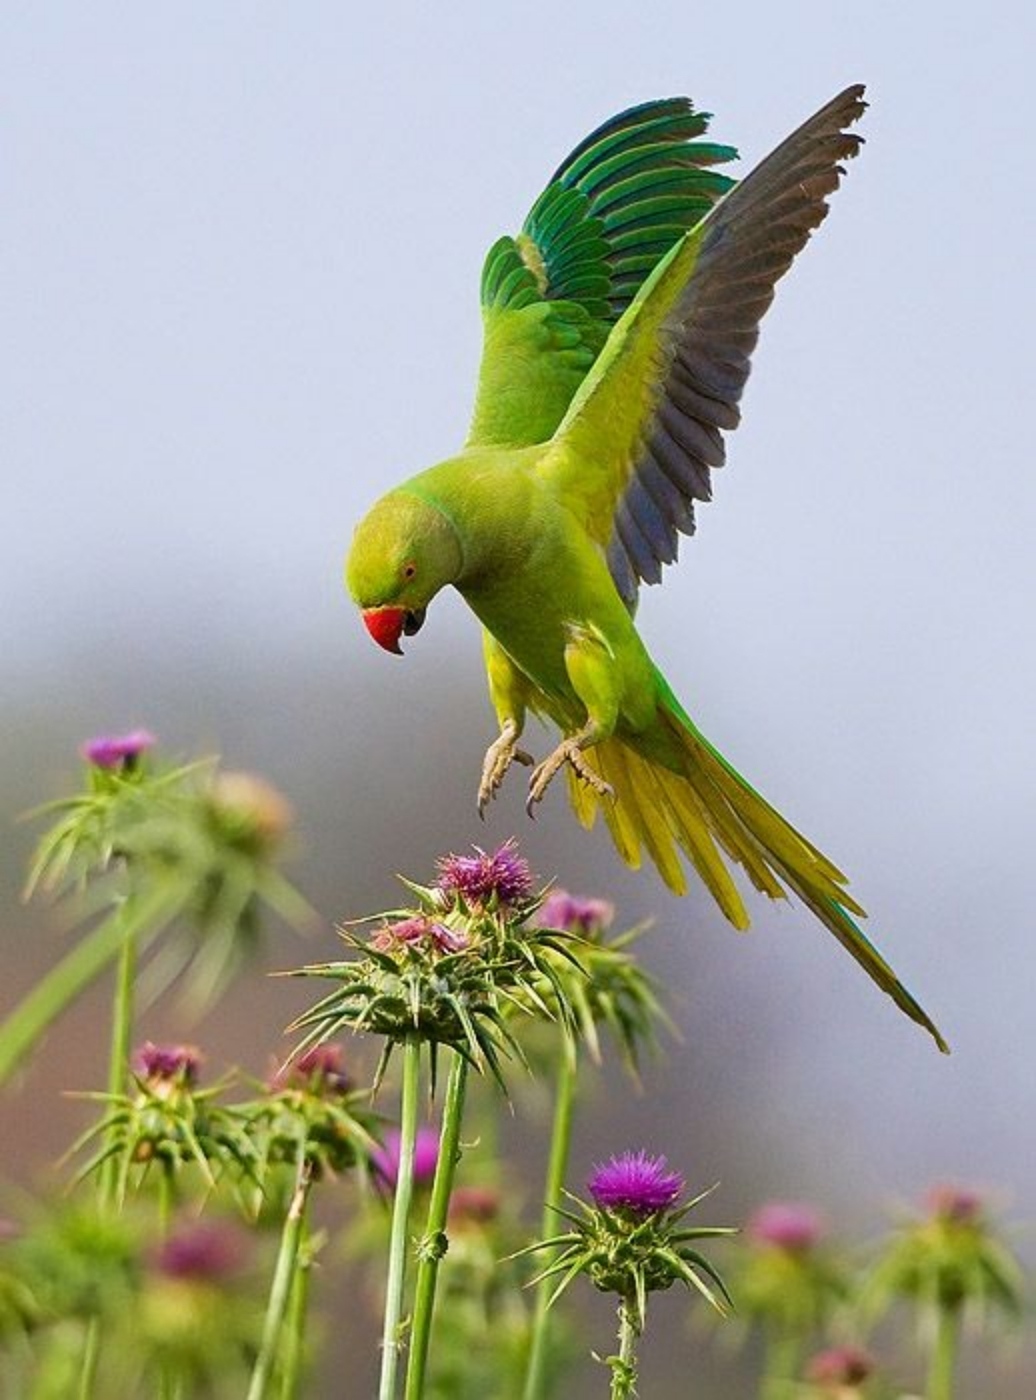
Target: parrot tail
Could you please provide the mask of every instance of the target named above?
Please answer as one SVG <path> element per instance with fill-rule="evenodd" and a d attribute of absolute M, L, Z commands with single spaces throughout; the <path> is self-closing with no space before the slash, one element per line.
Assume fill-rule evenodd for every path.
<path fill-rule="evenodd" d="M 950 1049 L 935 1025 L 852 918 L 866 913 L 848 893 L 846 876 L 754 790 L 697 729 L 664 684 L 657 718 L 665 733 L 665 748 L 678 755 L 677 770 L 644 755 L 615 735 L 585 751 L 584 757 L 616 793 L 614 799 L 602 798 L 569 771 L 569 798 L 583 826 L 591 827 L 600 809 L 619 854 L 630 867 L 639 868 L 645 850 L 669 888 L 682 896 L 688 889 L 681 851 L 733 925 L 741 931 L 749 926 L 749 915 L 723 855 L 740 866 L 756 889 L 774 899 L 785 899 L 789 890 L 796 894 L 906 1015 L 930 1032 L 942 1052 Z"/>

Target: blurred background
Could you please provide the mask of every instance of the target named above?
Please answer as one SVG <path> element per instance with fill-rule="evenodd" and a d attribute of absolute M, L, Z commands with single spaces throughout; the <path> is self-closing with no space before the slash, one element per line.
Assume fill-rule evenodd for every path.
<path fill-rule="evenodd" d="M 519 6 L 5 5 L 0 21 L 6 212 L 0 230 L 3 338 L 0 763 L 3 1003 L 12 1006 L 63 947 L 54 918 L 17 900 L 33 832 L 18 815 L 75 782 L 80 738 L 147 724 L 172 754 L 220 750 L 229 765 L 265 772 L 295 804 L 300 835 L 292 873 L 329 923 L 307 948 L 281 929 L 268 941 L 268 969 L 332 954 L 331 921 L 392 903 L 395 871 L 426 877 L 438 852 L 518 836 L 536 871 L 576 891 L 611 897 L 625 922 L 655 920 L 643 947 L 685 1037 L 636 1094 L 614 1073 L 577 1134 L 575 1170 L 628 1145 L 663 1151 L 696 1183 L 722 1181 L 714 1215 L 737 1221 L 766 1196 L 811 1198 L 846 1235 L 878 1234 L 888 1209 L 944 1179 L 978 1185 L 1024 1226 L 1036 1208 L 1030 861 L 1033 832 L 1032 563 L 1036 497 L 1027 423 L 1035 213 L 1027 137 L 1031 20 L 1020 6 L 836 5 L 526 4 Z M 600 119 L 647 97 L 689 92 L 749 165 L 836 90 L 857 79 L 870 84 L 865 151 L 768 317 L 727 471 L 663 590 L 646 590 L 639 619 L 650 646 L 693 716 L 746 775 L 851 872 L 880 944 L 954 1045 L 946 1060 L 801 910 L 757 907 L 753 931 L 737 937 L 699 894 L 674 900 L 653 875 L 620 869 L 604 834 L 581 832 L 557 791 L 530 824 L 517 777 L 481 827 L 473 809 L 479 761 L 492 732 L 476 626 L 457 597 L 441 598 L 402 662 L 374 649 L 340 586 L 341 560 L 358 515 L 389 484 L 452 451 L 464 439 L 479 351 L 478 278 L 484 250 L 519 221 L 558 160 Z M 67 1016 L 0 1107 L 5 1177 L 40 1180 L 83 1118 L 60 1091 L 97 1086 L 105 1073 L 100 993 Z M 307 993 L 258 971 L 192 1034 L 214 1062 L 262 1069 Z M 1034 1347 L 974 1363 L 971 1394 L 1013 1400 L 1034 1393 Z M 663 1400 L 685 1394 L 687 1361 L 649 1352 L 642 1390 Z M 737 1396 L 729 1363 L 703 1358 L 703 1394 Z M 682 1300 L 659 1306 L 686 1357 Z M 184 1033 L 172 1011 L 157 1011 L 145 1033 Z"/>

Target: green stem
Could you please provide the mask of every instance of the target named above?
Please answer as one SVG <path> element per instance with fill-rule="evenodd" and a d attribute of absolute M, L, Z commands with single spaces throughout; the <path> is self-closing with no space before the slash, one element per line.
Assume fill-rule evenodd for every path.
<path fill-rule="evenodd" d="M 297 1270 L 300 1243 L 302 1239 L 309 1193 L 312 1182 L 312 1167 L 302 1150 L 294 1189 L 284 1223 L 265 1316 L 261 1342 L 246 1400 L 264 1400 L 274 1371 L 284 1322 Z"/>
<path fill-rule="evenodd" d="M 37 1041 L 70 1003 L 88 987 L 120 952 L 131 932 L 142 951 L 174 915 L 180 900 L 171 900 L 167 890 L 137 905 L 131 916 L 126 912 L 130 905 L 123 905 L 78 942 L 65 957 L 55 964 L 0 1026 L 0 1086 L 20 1066 Z"/>
<path fill-rule="evenodd" d="M 399 1158 L 393 1203 L 382 1339 L 381 1368 L 378 1400 L 394 1400 L 399 1357 L 402 1343 L 401 1331 L 410 1210 L 413 1191 L 413 1167 L 417 1125 L 421 1041 L 412 1033 L 404 1039 L 403 1048 Z"/>
<path fill-rule="evenodd" d="M 32 1036 L 22 1047 L 26 1049 L 86 983 L 79 980 L 84 972 L 94 965 L 91 945 L 98 934 L 109 934 L 117 940 L 113 947 L 119 958 L 112 1012 L 107 1090 L 110 1095 L 119 1095 L 124 1089 L 132 1030 L 137 943 L 136 926 L 125 902 L 121 902 L 95 933 L 83 941 L 54 971 L 66 970 L 67 976 L 54 983 L 53 973 L 37 986 L 8 1023 L 5 1034 L 10 1034 L 10 1026 L 15 1022 L 14 1039 L 18 1040 L 17 1022 L 20 1013 L 27 1013 L 22 1025 L 21 1037 Z M 92 1318 L 87 1325 L 78 1380 L 78 1400 L 88 1400 L 94 1390 L 100 1351 L 100 1327 L 98 1318 Z M 114 1150 L 102 1165 L 98 1183 L 98 1200 L 103 1211 L 111 1211 L 118 1206 L 120 1167 L 118 1155 Z M 96 976 L 111 955 L 107 937 L 97 940 L 96 955 L 101 960 L 92 976 Z M 58 995 L 52 998 L 36 996 L 50 986 L 53 992 L 56 984 Z M 47 1017 L 42 1022 L 33 1020 L 33 1005 Z M 92 956 L 76 961 L 85 946 Z M 109 1134 L 110 1146 L 117 1130 L 113 1128 Z M 10 1054 L 10 1045 L 5 1042 L 4 1051 Z M 34 1024 L 40 1028 L 32 1034 Z M 4 1072 L 0 1067 L 0 1083 Z"/>
<path fill-rule="evenodd" d="M 632 1299 L 621 1297 L 618 1306 L 619 1328 L 618 1334 L 619 1344 L 618 1358 L 612 1362 L 611 1400 L 628 1400 L 636 1394 L 637 1371 L 636 1343 L 639 1333 L 635 1303 Z"/>
<path fill-rule="evenodd" d="M 458 1155 L 467 1077 L 467 1060 L 454 1052 L 445 1096 L 438 1154 L 424 1237 L 422 1241 L 415 1291 L 411 1340 L 406 1377 L 405 1400 L 419 1400 L 423 1394 L 439 1264 L 448 1246 L 445 1230 Z"/>
<path fill-rule="evenodd" d="M 791 1332 L 774 1330 L 769 1333 L 767 1340 L 764 1376 L 761 1391 L 762 1400 L 787 1400 L 793 1393 L 794 1384 L 797 1379 L 802 1356 L 802 1344 L 800 1338 Z"/>
<path fill-rule="evenodd" d="M 571 1143 L 577 1071 L 576 1053 L 573 1046 L 565 1042 L 561 1048 L 555 1084 L 555 1107 L 541 1226 L 541 1238 L 548 1238 L 557 1232 L 558 1219 L 556 1208 L 560 1205 L 567 1171 Z M 542 1400 L 549 1345 L 550 1315 L 549 1303 L 554 1283 L 553 1279 L 542 1279 L 537 1288 L 530 1348 L 523 1395 L 525 1400 Z"/>
<path fill-rule="evenodd" d="M 158 1189 L 158 1233 L 160 1242 L 165 1242 L 169 1237 L 173 1214 L 176 1201 L 176 1184 L 173 1165 L 163 1161 L 160 1170 Z M 179 1400 L 182 1390 L 172 1357 L 168 1357 L 161 1363 L 159 1400 Z"/>
<path fill-rule="evenodd" d="M 304 1215 L 300 1228 L 297 1265 L 292 1280 L 282 1357 L 280 1389 L 280 1400 L 297 1400 L 305 1350 L 304 1340 L 307 1320 L 312 1262 L 312 1250 L 308 1215 Z"/>
<path fill-rule="evenodd" d="M 942 1305 L 939 1309 L 935 1341 L 929 1361 L 926 1389 L 926 1400 L 952 1400 L 954 1375 L 959 1338 L 959 1309 Z"/>
<path fill-rule="evenodd" d="M 137 940 L 132 920 L 127 917 L 127 907 L 124 903 L 115 916 L 123 928 L 123 935 L 120 949 L 112 1014 L 107 1091 L 113 1098 L 121 1094 L 125 1088 L 134 1014 L 134 989 L 137 960 Z M 114 1150 L 103 1164 L 99 1185 L 100 1200 L 104 1207 L 110 1208 L 117 1203 L 120 1168 L 118 1154 Z M 115 1148 L 118 1131 L 114 1126 L 109 1133 L 109 1146 Z"/>
<path fill-rule="evenodd" d="M 79 1400 L 89 1400 L 93 1393 L 100 1351 L 100 1329 L 99 1318 L 93 1317 L 87 1323 L 79 1372 L 77 1396 Z"/>
<path fill-rule="evenodd" d="M 158 1196 L 159 1226 L 159 1240 L 164 1241 L 168 1238 L 176 1199 L 176 1184 L 174 1176 L 174 1170 L 171 1164 L 163 1163 L 160 1170 Z"/>

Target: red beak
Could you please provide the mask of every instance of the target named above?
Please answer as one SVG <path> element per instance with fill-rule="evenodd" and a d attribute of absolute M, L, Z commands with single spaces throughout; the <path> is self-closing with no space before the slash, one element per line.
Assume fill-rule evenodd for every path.
<path fill-rule="evenodd" d="M 395 607 L 382 607 L 363 610 L 362 615 L 364 623 L 371 637 L 385 650 L 399 655 L 403 655 L 399 640 L 403 632 L 406 615 L 405 609 Z"/>

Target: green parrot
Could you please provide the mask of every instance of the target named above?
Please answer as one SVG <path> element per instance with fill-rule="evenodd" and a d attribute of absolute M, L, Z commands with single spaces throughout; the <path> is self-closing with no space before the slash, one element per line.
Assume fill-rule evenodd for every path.
<path fill-rule="evenodd" d="M 430 600 L 446 585 L 455 586 L 482 624 L 489 688 L 500 731 L 485 756 L 477 799 L 481 814 L 515 761 L 532 767 L 527 806 L 530 814 L 563 769 L 576 815 L 589 828 L 600 811 L 622 860 L 637 868 L 645 851 L 673 892 L 685 893 L 688 861 L 736 929 L 748 927 L 748 912 L 727 863 L 737 865 L 755 888 L 774 899 L 796 894 L 901 1009 L 947 1048 L 937 1028 L 853 920 L 863 913 L 840 870 L 755 791 L 697 729 L 649 655 L 633 622 L 640 582 L 654 584 L 677 555 L 679 533 L 694 533 L 696 503 L 711 499 L 711 472 L 725 461 L 724 435 L 735 428 L 761 321 L 780 278 L 827 214 L 827 201 L 862 141 L 847 130 L 865 111 L 862 86 L 851 86 L 823 107 L 738 183 L 716 169 L 737 152 L 705 139 L 709 118 L 685 98 L 652 101 L 623 112 L 593 131 L 559 166 L 516 237 L 501 237 L 488 252 L 481 283 L 485 345 L 471 430 L 462 452 L 412 478 L 380 499 L 356 529 L 346 567 L 347 586 L 373 639 L 391 653 L 422 626 Z M 538 765 L 518 744 L 528 711 L 556 724 L 561 741 Z"/>

